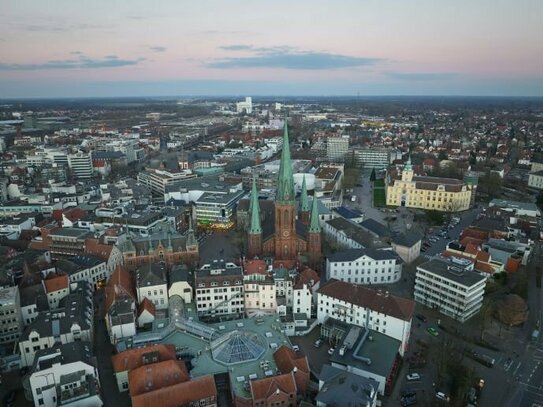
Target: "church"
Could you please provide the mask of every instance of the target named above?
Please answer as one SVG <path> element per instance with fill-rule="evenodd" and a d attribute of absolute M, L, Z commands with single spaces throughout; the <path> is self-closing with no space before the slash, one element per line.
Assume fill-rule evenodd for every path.
<path fill-rule="evenodd" d="M 293 267 L 301 256 L 316 258 L 321 256 L 321 231 L 317 199 L 313 199 L 310 206 L 304 177 L 299 204 L 296 200 L 290 150 L 287 123 L 285 119 L 283 142 L 276 193 L 271 219 L 266 219 L 265 224 L 261 223 L 260 208 L 255 179 L 253 181 L 250 204 L 250 223 L 247 235 L 247 255 L 249 259 L 267 257 L 272 257 L 276 262 L 286 267 Z"/>

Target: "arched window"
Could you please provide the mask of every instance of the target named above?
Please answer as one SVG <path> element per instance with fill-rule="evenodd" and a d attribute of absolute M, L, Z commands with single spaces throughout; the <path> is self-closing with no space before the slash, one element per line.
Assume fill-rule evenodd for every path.
<path fill-rule="evenodd" d="M 288 210 L 285 210 L 284 215 L 284 226 L 288 226 L 289 224 L 289 219 Z"/>
<path fill-rule="evenodd" d="M 287 257 L 288 255 L 288 246 L 286 245 L 284 245 L 284 256 Z"/>

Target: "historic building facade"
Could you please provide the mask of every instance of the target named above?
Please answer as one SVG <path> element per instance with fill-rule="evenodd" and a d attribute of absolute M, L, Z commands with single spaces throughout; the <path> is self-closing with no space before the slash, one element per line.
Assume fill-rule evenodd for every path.
<path fill-rule="evenodd" d="M 292 168 L 289 145 L 288 128 L 285 120 L 283 140 L 283 146 L 278 176 L 276 198 L 274 204 L 273 219 L 265 224 L 261 224 L 260 210 L 256 185 L 253 179 L 250 207 L 251 220 L 247 238 L 247 253 L 249 259 L 262 256 L 271 257 L 285 265 L 294 265 L 299 256 L 318 257 L 321 252 L 321 230 L 318 210 L 317 199 L 313 199 L 313 203 L 310 207 L 304 178 L 299 205 L 296 201 Z"/>
<path fill-rule="evenodd" d="M 415 177 L 410 158 L 402 170 L 400 179 L 393 179 L 389 176 L 387 180 L 386 195 L 386 202 L 387 206 L 402 206 L 410 208 L 414 208 L 447 212 L 454 212 L 463 211 L 469 209 L 473 204 L 477 186 L 476 181 L 473 177 L 466 177 L 465 181 L 456 179 L 422 176 L 416 176 Z"/>
<path fill-rule="evenodd" d="M 152 234 L 148 237 L 128 238 L 122 248 L 124 264 L 127 268 L 132 270 L 144 264 L 150 264 L 158 262 L 165 262 L 168 268 L 176 264 L 183 262 L 189 263 L 197 261 L 199 252 L 198 244 L 191 226 L 186 236 L 184 236 L 176 232 L 169 231 Z"/>

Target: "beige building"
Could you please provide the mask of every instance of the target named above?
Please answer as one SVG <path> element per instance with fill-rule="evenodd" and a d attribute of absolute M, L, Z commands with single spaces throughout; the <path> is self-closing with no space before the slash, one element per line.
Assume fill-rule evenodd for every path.
<path fill-rule="evenodd" d="M 529 175 L 528 182 L 528 186 L 532 188 L 541 189 L 543 189 L 543 170 L 538 170 L 540 171 L 530 173 Z"/>
<path fill-rule="evenodd" d="M 277 311 L 276 293 L 274 280 L 268 272 L 265 262 L 262 260 L 252 260 L 245 263 L 244 285 L 245 303 L 245 311 L 248 317 L 252 317 L 256 315 L 269 314 L 273 314 Z"/>
<path fill-rule="evenodd" d="M 405 207 L 448 212 L 454 212 L 468 210 L 472 205 L 472 194 L 475 194 L 476 185 L 456 179 L 421 176 L 415 176 L 410 160 L 410 158 L 401 173 L 401 178 L 395 179 L 388 176 L 386 191 L 386 202 L 387 206 L 403 206 Z"/>
<path fill-rule="evenodd" d="M 406 264 L 409 264 L 419 257 L 420 253 L 421 245 L 421 236 L 414 232 L 408 232 L 410 233 L 396 235 L 392 237 L 391 242 L 393 250 L 395 251 Z"/>

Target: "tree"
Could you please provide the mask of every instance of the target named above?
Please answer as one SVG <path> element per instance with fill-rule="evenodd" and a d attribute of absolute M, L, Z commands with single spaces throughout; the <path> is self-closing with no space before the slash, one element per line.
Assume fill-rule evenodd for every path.
<path fill-rule="evenodd" d="M 442 150 L 441 150 L 438 155 L 438 160 L 443 161 L 443 160 L 447 160 L 448 158 L 446 151 Z"/>
<path fill-rule="evenodd" d="M 478 187 L 478 191 L 482 193 L 487 195 L 491 199 L 495 198 L 500 195 L 500 191 L 503 183 L 503 181 L 499 174 L 492 172 L 489 169 L 479 180 Z"/>
<path fill-rule="evenodd" d="M 543 206 L 543 191 L 541 192 L 537 195 L 536 202 L 538 206 Z"/>

